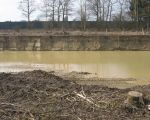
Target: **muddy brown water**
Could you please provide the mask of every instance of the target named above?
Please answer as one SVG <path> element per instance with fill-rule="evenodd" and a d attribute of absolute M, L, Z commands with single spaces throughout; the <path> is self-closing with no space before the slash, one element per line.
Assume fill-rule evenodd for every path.
<path fill-rule="evenodd" d="M 101 78 L 136 78 L 136 80 L 131 81 L 128 79 L 125 84 L 128 83 L 128 85 L 143 85 L 150 84 L 150 52 L 146 51 L 106 51 L 98 52 L 100 51 L 83 52 L 69 51 L 71 52 L 57 51 L 51 51 L 35 52 L 31 51 L 29 52 L 17 52 L 3 51 L 5 52 L 0 52 L 0 72 L 16 72 L 33 70 L 38 69 L 49 71 L 54 70 L 58 70 L 66 72 L 70 72 L 74 71 L 81 72 L 85 72 L 94 73 L 91 75 L 94 75 Z M 91 80 L 93 81 L 82 81 L 79 83 L 84 84 L 102 84 L 102 81 L 95 81 Z M 120 86 L 124 85 L 124 82 L 120 81 L 110 81 L 110 85 L 112 85 L 116 86 L 116 84 Z"/>

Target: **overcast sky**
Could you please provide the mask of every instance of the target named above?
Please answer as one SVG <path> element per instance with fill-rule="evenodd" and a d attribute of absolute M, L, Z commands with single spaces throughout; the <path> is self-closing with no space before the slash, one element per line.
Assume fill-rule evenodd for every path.
<path fill-rule="evenodd" d="M 20 11 L 18 9 L 19 1 L 21 0 L 0 0 L 0 22 L 5 21 L 16 21 L 25 20 L 25 19 L 22 15 Z M 39 2 L 39 0 L 35 0 L 38 2 Z M 34 17 L 34 18 L 35 19 L 37 16 Z"/>
<path fill-rule="evenodd" d="M 20 12 L 17 8 L 18 8 L 18 0 L 0 0 L 0 21 L 15 21 L 19 19 L 21 19 Z"/>
<path fill-rule="evenodd" d="M 0 0 L 0 22 L 7 21 L 19 21 L 26 20 L 26 19 L 22 14 L 20 10 L 18 8 L 20 0 Z M 40 10 L 39 12 L 37 9 L 36 13 L 33 14 L 35 15 L 33 15 L 31 20 L 39 19 L 38 18 Z M 39 4 L 41 0 L 35 0 L 37 5 Z"/>
<path fill-rule="evenodd" d="M 22 14 L 20 10 L 18 8 L 20 0 L 0 0 L 0 22 L 7 21 L 18 21 L 27 20 Z M 31 20 L 37 20 L 40 14 L 40 11 L 37 10 L 36 13 L 34 13 Z M 37 5 L 39 5 L 39 4 L 41 0 L 35 0 Z M 75 8 L 77 9 L 77 2 L 76 3 L 74 7 Z M 69 19 L 71 20 L 75 17 L 71 17 Z M 73 13 L 74 16 L 76 13 Z M 74 1 L 79 1 L 77 0 L 76 0 Z"/>

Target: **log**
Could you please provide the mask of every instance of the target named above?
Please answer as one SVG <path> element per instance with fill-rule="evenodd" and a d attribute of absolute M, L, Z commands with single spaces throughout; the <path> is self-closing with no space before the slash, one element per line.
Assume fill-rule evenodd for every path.
<path fill-rule="evenodd" d="M 130 91 L 129 93 L 128 91 L 128 96 L 126 101 L 128 105 L 132 105 L 138 107 L 145 105 L 144 102 L 143 98 L 143 94 L 139 92 L 135 91 Z"/>

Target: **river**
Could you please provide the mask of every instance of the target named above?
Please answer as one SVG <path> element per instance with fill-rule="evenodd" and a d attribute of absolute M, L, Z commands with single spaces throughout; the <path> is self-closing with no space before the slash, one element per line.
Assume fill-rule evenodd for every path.
<path fill-rule="evenodd" d="M 38 70 L 39 69 L 48 71 L 55 70 L 59 70 L 67 72 L 77 71 L 80 72 L 87 72 L 95 74 L 102 78 L 135 78 L 142 81 L 141 83 L 149 84 L 150 82 L 150 52 L 146 51 L 89 51 L 91 52 L 75 51 L 44 51 L 36 52 L 30 51 L 26 52 L 22 51 L 21 52 L 9 51 L 3 51 L 5 52 L 0 52 L 0 72 L 16 72 L 34 70 Z"/>

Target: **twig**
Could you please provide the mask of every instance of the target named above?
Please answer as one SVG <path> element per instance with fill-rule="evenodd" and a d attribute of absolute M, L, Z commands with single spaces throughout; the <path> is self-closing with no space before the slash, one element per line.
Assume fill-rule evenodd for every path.
<path fill-rule="evenodd" d="M 21 107 L 21 106 L 10 103 L 0 103 L 0 105 L 6 105 L 10 106 L 8 105 L 16 107 Z"/>
<path fill-rule="evenodd" d="M 75 94 L 76 95 L 87 102 L 94 105 L 99 108 L 100 106 L 96 104 L 92 101 L 86 97 L 81 94 L 80 94 L 76 92 L 74 92 Z"/>

